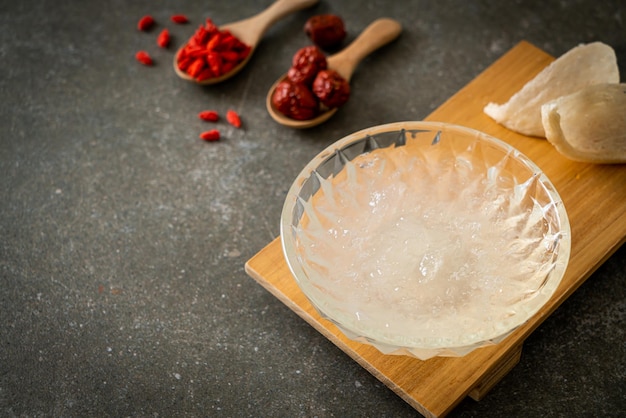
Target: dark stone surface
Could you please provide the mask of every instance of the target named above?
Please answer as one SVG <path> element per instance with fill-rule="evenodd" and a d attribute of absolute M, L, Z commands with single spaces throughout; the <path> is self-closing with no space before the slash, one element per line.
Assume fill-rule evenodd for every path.
<path fill-rule="evenodd" d="M 282 201 L 293 178 L 313 155 L 345 134 L 380 123 L 423 118 L 523 38 L 558 56 L 579 43 L 600 40 L 616 48 L 623 78 L 626 67 L 626 4 L 622 1 L 398 1 L 327 2 L 284 19 L 269 31 L 248 66 L 238 77 L 215 87 L 201 88 L 176 78 L 172 68 L 173 50 L 159 50 L 154 41 L 161 28 L 168 26 L 178 47 L 207 15 L 220 24 L 249 16 L 269 5 L 270 1 L 78 1 L 25 0 L 0 3 L 0 394 L 0 416 L 417 416 L 417 412 L 245 275 L 243 264 L 279 233 L 278 224 Z M 623 246 L 526 341 L 521 363 L 482 401 L 463 400 L 451 417 L 551 416 L 623 416 L 626 412 L 626 250 Z M 297 132 L 274 124 L 264 109 L 265 93 L 276 77 L 285 71 L 295 50 L 309 43 L 301 30 L 309 15 L 330 11 L 345 17 L 350 39 L 374 19 L 385 15 L 400 20 L 405 27 L 401 38 L 364 61 L 353 77 L 353 98 L 325 126 Z M 197 137 L 208 125 L 195 117 L 200 110 L 213 109 L 223 113 L 231 107 L 241 112 L 244 126 L 239 131 L 220 121 L 223 141 L 207 144 Z M 143 14 L 152 14 L 159 24 L 149 34 L 136 31 L 136 22 Z M 151 69 L 134 62 L 135 51 L 146 48 L 157 62 Z M 176 26 L 167 20 L 174 12 L 187 14 L 193 23 Z"/>

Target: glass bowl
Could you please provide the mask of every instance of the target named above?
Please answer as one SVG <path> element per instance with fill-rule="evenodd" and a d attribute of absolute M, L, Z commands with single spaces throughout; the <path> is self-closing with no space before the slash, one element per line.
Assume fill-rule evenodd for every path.
<path fill-rule="evenodd" d="M 570 254 L 570 228 L 565 208 L 554 186 L 533 162 L 505 142 L 468 128 L 438 122 L 400 122 L 365 129 L 337 141 L 311 160 L 296 178 L 287 195 L 281 215 L 281 240 L 287 263 L 298 285 L 321 315 L 336 324 L 348 338 L 373 345 L 385 354 L 403 354 L 425 359 L 435 356 L 462 356 L 479 347 L 498 343 L 537 312 L 550 298 L 562 279 Z"/>

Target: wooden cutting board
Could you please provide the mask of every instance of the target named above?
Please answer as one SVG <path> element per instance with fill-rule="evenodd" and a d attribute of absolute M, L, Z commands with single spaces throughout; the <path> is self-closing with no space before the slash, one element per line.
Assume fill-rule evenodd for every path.
<path fill-rule="evenodd" d="M 421 413 L 427 417 L 445 416 L 467 395 L 479 401 L 519 360 L 523 343 L 528 336 L 612 254 L 626 241 L 626 165 L 604 166 L 573 162 L 561 156 L 546 140 L 526 137 L 501 127 L 481 111 L 488 102 L 503 103 L 555 58 L 526 42 L 522 41 L 425 119 L 459 124 L 482 131 L 508 142 L 533 160 L 547 175 L 561 195 L 570 219 L 572 238 L 571 258 L 563 280 L 552 299 L 528 322 L 499 344 L 477 350 L 464 357 L 456 358 L 439 357 L 423 361 L 406 356 L 384 355 L 371 346 L 349 340 L 331 323 L 321 317 L 308 301 L 294 281 L 283 257 L 280 239 L 276 238 L 246 263 L 246 272 L 280 300 Z"/>

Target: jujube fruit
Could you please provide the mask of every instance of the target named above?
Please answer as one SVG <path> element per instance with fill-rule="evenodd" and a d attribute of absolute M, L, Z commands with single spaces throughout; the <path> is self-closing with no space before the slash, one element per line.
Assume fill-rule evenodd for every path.
<path fill-rule="evenodd" d="M 319 110 L 319 104 L 317 98 L 307 86 L 301 83 L 296 83 L 287 79 L 280 82 L 277 86 L 272 97 L 272 104 L 278 111 L 286 116 L 296 120 L 309 120 L 316 116 Z"/>
<path fill-rule="evenodd" d="M 346 103 L 350 96 L 350 86 L 347 80 L 334 70 L 330 69 L 319 71 L 314 81 L 312 87 L 313 93 L 315 94 L 322 104 L 329 108 L 334 108 L 339 107 Z"/>
<path fill-rule="evenodd" d="M 327 62 L 325 54 L 316 46 L 308 46 L 298 50 L 294 55 L 292 61 L 292 66 L 289 70 L 287 75 L 289 79 L 295 83 L 302 83 L 308 86 L 310 86 L 319 71 L 327 68 Z"/>
<path fill-rule="evenodd" d="M 343 20 L 339 16 L 331 14 L 315 15 L 308 19 L 304 27 L 304 31 L 314 44 L 324 49 L 333 49 L 339 46 L 346 36 L 346 32 Z"/>

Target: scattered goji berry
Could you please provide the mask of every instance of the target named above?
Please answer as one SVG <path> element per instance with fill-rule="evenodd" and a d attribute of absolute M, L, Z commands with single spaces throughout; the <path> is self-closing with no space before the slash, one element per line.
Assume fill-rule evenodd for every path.
<path fill-rule="evenodd" d="M 153 65 L 153 61 L 149 54 L 145 51 L 138 51 L 135 56 L 137 60 L 138 61 L 143 64 L 147 66 L 149 66 Z"/>
<path fill-rule="evenodd" d="M 200 138 L 206 141 L 212 142 L 213 141 L 218 141 L 220 138 L 220 132 L 216 129 L 212 129 L 214 130 L 205 131 L 200 134 Z"/>
<path fill-rule="evenodd" d="M 219 120 L 219 113 L 213 110 L 207 110 L 199 113 L 198 116 L 201 119 L 205 121 L 215 122 Z"/>
<path fill-rule="evenodd" d="M 178 14 L 176 15 L 172 15 L 170 19 L 171 19 L 172 22 L 179 24 L 184 24 L 189 22 L 188 18 L 184 15 L 182 14 Z"/>
<path fill-rule="evenodd" d="M 145 15 L 147 16 L 143 16 L 138 22 L 137 28 L 141 31 L 146 31 L 150 29 L 154 24 L 155 22 L 153 18 L 149 15 Z"/>
<path fill-rule="evenodd" d="M 170 40 L 170 35 L 168 29 L 163 29 L 157 38 L 157 45 L 163 48 L 167 48 L 169 46 Z"/>
<path fill-rule="evenodd" d="M 237 128 L 241 128 L 241 120 L 239 115 L 236 111 L 232 110 L 228 110 L 226 114 L 226 118 L 229 123 L 233 126 Z"/>

